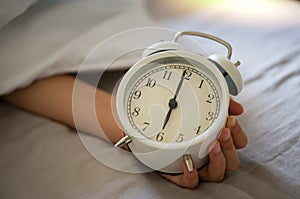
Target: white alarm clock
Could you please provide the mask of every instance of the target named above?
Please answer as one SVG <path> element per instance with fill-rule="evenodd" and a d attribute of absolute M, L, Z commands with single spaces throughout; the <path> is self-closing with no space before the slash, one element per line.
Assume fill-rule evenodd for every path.
<path fill-rule="evenodd" d="M 183 173 L 181 165 L 184 159 L 189 171 L 192 171 L 191 158 L 196 168 L 200 168 L 208 163 L 208 146 L 217 138 L 220 131 L 225 125 L 228 114 L 230 95 L 237 95 L 242 89 L 242 78 L 237 68 L 239 62 L 234 64 L 230 60 L 232 52 L 231 46 L 223 40 L 214 36 L 203 33 L 187 31 L 177 33 L 172 41 L 164 41 L 154 44 L 145 50 L 141 59 L 126 72 L 119 85 L 116 96 L 116 108 L 119 119 L 126 135 L 115 146 L 121 147 L 127 145 L 136 158 L 147 166 L 155 170 L 168 173 Z M 181 35 L 191 35 L 207 38 L 223 44 L 228 50 L 227 57 L 216 55 L 211 55 L 207 57 L 184 50 L 183 46 L 177 42 Z"/>

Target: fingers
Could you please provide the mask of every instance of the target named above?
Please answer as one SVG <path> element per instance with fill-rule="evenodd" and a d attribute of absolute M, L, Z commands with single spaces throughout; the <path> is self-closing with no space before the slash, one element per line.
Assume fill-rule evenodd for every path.
<path fill-rule="evenodd" d="M 222 130 L 218 139 L 221 144 L 222 151 L 225 158 L 226 166 L 226 170 L 228 171 L 232 171 L 236 170 L 239 166 L 240 163 L 239 160 L 237 152 L 231 136 L 230 130 L 227 128 L 226 128 Z"/>
<path fill-rule="evenodd" d="M 212 143 L 210 148 L 209 157 L 210 161 L 208 165 L 201 170 L 199 171 L 199 175 L 201 179 L 201 180 L 205 181 L 218 182 L 222 181 L 224 177 L 225 171 L 232 171 L 236 170 L 239 166 L 240 162 L 239 161 L 238 155 L 232 138 L 230 130 L 227 128 L 222 129 L 222 130 L 218 139 L 218 141 Z"/>
<path fill-rule="evenodd" d="M 229 114 L 232 115 L 241 115 L 244 111 L 243 107 L 242 105 L 231 98 L 230 97 L 229 110 Z"/>
<path fill-rule="evenodd" d="M 236 149 L 244 148 L 247 145 L 248 141 L 247 135 L 245 133 L 233 116 L 229 116 L 227 120 L 227 122 L 226 127 L 230 129 L 232 138 L 234 144 Z M 231 98 L 230 99 L 229 110 L 229 114 L 232 115 L 239 115 L 243 113 L 243 107 L 242 105 Z"/>
<path fill-rule="evenodd" d="M 224 179 L 225 171 L 233 171 L 238 168 L 240 163 L 236 149 L 244 148 L 247 144 L 248 140 L 247 136 L 243 130 L 240 125 L 236 120 L 234 116 L 229 116 L 226 123 L 226 128 L 222 130 L 217 141 L 213 142 L 210 147 L 209 154 L 209 164 L 202 169 L 198 172 L 193 165 L 193 171 L 189 172 L 187 167 L 183 160 L 182 166 L 184 173 L 181 175 L 175 175 L 159 174 L 172 182 L 182 187 L 187 188 L 193 189 L 198 186 L 199 180 L 213 182 L 219 182 Z M 232 115 L 239 115 L 243 113 L 243 106 L 237 102 L 232 99 L 230 99 L 229 113 Z"/>
<path fill-rule="evenodd" d="M 183 174 L 179 175 L 170 175 L 162 173 L 160 173 L 161 176 L 174 183 L 175 184 L 180 186 L 184 188 L 193 189 L 197 187 L 199 182 L 198 173 L 193 164 L 193 171 L 191 172 L 189 172 L 187 167 L 183 160 L 182 162 Z"/>
<path fill-rule="evenodd" d="M 197 187 L 198 186 L 198 182 L 199 178 L 198 177 L 198 173 L 194 166 L 193 169 L 193 171 L 191 172 L 188 171 L 187 165 L 183 162 L 182 161 L 182 166 L 184 173 L 182 177 L 181 183 L 183 187 L 192 189 Z"/>
<path fill-rule="evenodd" d="M 193 169 L 190 173 L 186 164 L 182 160 L 183 175 L 174 175 L 160 174 L 165 178 L 178 185 L 185 188 L 193 189 L 197 187 L 200 179 L 203 181 L 216 182 L 220 182 L 224 179 L 225 171 L 233 171 L 237 169 L 240 164 L 235 144 L 238 143 L 237 145 L 240 146 L 245 142 L 245 138 L 247 138 L 242 130 L 238 124 L 235 120 L 233 116 L 229 116 L 227 123 L 227 128 L 223 128 L 217 141 L 212 143 L 209 148 L 209 164 L 202 169 L 198 173 L 193 164 Z M 240 137 L 244 141 L 240 141 L 239 139 L 236 139 Z M 234 143 L 234 133 L 236 141 Z M 230 127 L 233 132 L 230 132 Z"/>
<path fill-rule="evenodd" d="M 209 153 L 209 157 L 210 161 L 209 164 L 199 171 L 199 175 L 200 179 L 204 181 L 219 182 L 223 180 L 226 167 L 226 163 L 225 158 L 222 152 L 220 142 L 218 141 L 216 141 L 212 143 L 210 148 L 212 148 Z"/>
<path fill-rule="evenodd" d="M 232 140 L 236 149 L 240 149 L 245 147 L 247 145 L 248 141 L 247 135 L 245 133 L 238 122 L 236 120 L 234 117 L 235 116 L 229 116 L 227 120 L 226 127 L 230 129 Z"/>

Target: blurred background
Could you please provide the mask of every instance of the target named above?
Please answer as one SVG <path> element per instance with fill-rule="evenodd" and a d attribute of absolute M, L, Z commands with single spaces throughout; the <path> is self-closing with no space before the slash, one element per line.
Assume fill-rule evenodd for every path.
<path fill-rule="evenodd" d="M 290 21 L 292 24 L 293 20 L 293 13 L 297 14 L 296 13 L 300 11 L 298 6 L 295 7 L 297 1 L 289 0 L 209 0 L 211 1 L 203 0 L 148 0 L 147 4 L 153 16 L 160 19 L 178 16 L 187 15 L 198 12 L 209 10 L 212 12 L 226 14 L 235 15 L 237 21 L 242 21 L 246 23 L 252 23 L 265 24 L 271 21 L 278 23 Z"/>

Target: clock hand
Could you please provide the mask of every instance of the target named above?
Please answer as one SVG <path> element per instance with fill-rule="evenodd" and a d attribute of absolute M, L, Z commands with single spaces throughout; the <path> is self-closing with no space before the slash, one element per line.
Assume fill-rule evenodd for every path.
<path fill-rule="evenodd" d="M 177 97 L 182 86 L 183 82 L 186 72 L 186 70 L 184 70 L 182 74 L 181 78 L 179 82 L 175 92 L 173 100 L 174 99 L 175 101 Z"/>
<path fill-rule="evenodd" d="M 164 129 L 168 121 L 169 121 L 172 110 L 177 107 L 177 101 L 173 98 L 172 97 L 169 101 L 169 110 L 165 118 L 164 123 L 162 129 Z"/>
<path fill-rule="evenodd" d="M 169 110 L 165 118 L 164 123 L 162 129 L 164 129 L 168 121 L 169 121 L 172 110 L 177 107 L 177 103 L 176 99 L 182 86 L 186 71 L 185 69 L 182 74 L 181 78 L 179 82 L 175 92 L 174 97 L 170 99 L 168 104 L 169 106 Z"/>

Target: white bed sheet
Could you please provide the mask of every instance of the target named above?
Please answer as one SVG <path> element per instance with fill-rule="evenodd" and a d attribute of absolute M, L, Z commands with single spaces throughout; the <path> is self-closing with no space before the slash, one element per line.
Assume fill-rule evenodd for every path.
<path fill-rule="evenodd" d="M 202 12 L 189 17 L 175 19 L 164 23 L 165 27 L 181 30 L 196 30 L 214 34 L 229 41 L 234 46 L 234 59 L 240 59 L 243 64 L 240 68 L 245 84 L 244 89 L 237 99 L 245 106 L 245 113 L 237 119 L 248 134 L 249 144 L 246 148 L 239 151 L 241 162 L 241 167 L 238 171 L 226 174 L 225 180 L 221 183 L 201 183 L 196 190 L 186 190 L 168 182 L 155 173 L 131 174 L 117 171 L 105 166 L 95 159 L 83 146 L 78 136 L 73 130 L 55 122 L 23 111 L 1 102 L 0 107 L 0 130 L 2 136 L 0 140 L 0 198 L 174 198 L 300 198 L 300 172 L 300 143 L 299 139 L 300 131 L 299 117 L 300 95 L 300 18 L 298 13 L 289 13 L 294 17 L 294 21 L 280 24 L 264 25 L 257 23 L 246 24 L 236 19 L 235 14 Z M 217 52 L 224 53 L 222 49 L 201 40 L 208 52 Z M 99 144 L 111 146 L 103 141 L 99 140 Z"/>

